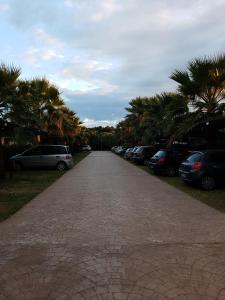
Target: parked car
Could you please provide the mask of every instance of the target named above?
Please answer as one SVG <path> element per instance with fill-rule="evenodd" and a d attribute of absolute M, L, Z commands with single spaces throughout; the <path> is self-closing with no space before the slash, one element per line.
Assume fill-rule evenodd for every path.
<path fill-rule="evenodd" d="M 123 146 L 118 146 L 115 151 L 117 154 L 122 155 L 124 154 L 127 149 L 127 147 Z"/>
<path fill-rule="evenodd" d="M 112 152 L 115 152 L 118 146 L 113 146 L 111 149 Z"/>
<path fill-rule="evenodd" d="M 198 151 L 193 153 L 189 156 L 187 158 L 180 166 L 179 171 L 180 176 L 184 182 L 189 183 L 198 184 L 205 190 L 211 190 L 215 188 L 219 184 L 225 183 L 225 150 L 206 150 L 204 151 Z"/>
<path fill-rule="evenodd" d="M 74 163 L 73 164 L 73 159 L 70 150 L 68 146 L 60 145 L 42 145 L 33 147 L 19 154 L 15 155 L 10 158 L 10 163 L 13 165 L 14 169 L 18 170 L 30 168 L 44 168 L 42 167 L 51 168 L 55 168 L 61 171 L 63 171 L 68 168 L 72 168 Z"/>
<path fill-rule="evenodd" d="M 148 146 L 141 146 L 136 149 L 136 150 L 133 154 L 132 159 L 135 163 L 140 164 L 145 164 L 155 153 L 156 152 L 154 147 Z"/>
<path fill-rule="evenodd" d="M 81 150 L 84 151 L 90 151 L 93 149 L 89 146 L 91 145 L 82 145 Z"/>
<path fill-rule="evenodd" d="M 165 149 L 160 149 L 162 150 L 157 151 L 155 155 L 151 158 L 148 164 L 155 174 L 164 174 L 168 176 L 174 176 L 178 174 L 178 170 L 181 163 L 184 160 L 188 153 L 186 150 L 182 149 L 183 150 Z"/>
<path fill-rule="evenodd" d="M 132 150 L 130 154 L 130 159 L 132 162 L 132 159 L 135 153 L 138 149 L 140 146 L 135 146 Z"/>
<path fill-rule="evenodd" d="M 129 148 L 125 151 L 124 156 L 124 158 L 128 160 L 129 160 L 132 152 L 133 148 Z"/>

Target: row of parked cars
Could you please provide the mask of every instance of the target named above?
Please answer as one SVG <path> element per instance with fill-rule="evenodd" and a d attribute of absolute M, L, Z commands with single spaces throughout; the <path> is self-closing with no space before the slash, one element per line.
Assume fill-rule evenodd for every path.
<path fill-rule="evenodd" d="M 179 175 L 180 177 L 185 183 L 198 185 L 205 190 L 211 190 L 220 185 L 225 185 L 225 149 L 210 149 L 206 150 L 190 151 L 185 147 L 173 147 L 169 149 L 165 148 L 160 149 L 156 147 L 146 146 L 137 146 L 128 148 L 124 146 L 114 146 L 111 150 L 116 153 L 125 157 L 125 159 L 130 160 L 138 164 L 145 164 L 157 175 L 161 175 L 174 176 Z"/>

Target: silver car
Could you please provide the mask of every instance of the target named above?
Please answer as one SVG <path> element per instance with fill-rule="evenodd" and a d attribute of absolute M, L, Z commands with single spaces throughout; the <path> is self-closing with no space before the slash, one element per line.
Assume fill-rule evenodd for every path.
<path fill-rule="evenodd" d="M 19 170 L 29 168 L 55 168 L 61 171 L 63 171 L 69 168 L 72 168 L 74 164 L 73 159 L 68 146 L 60 145 L 41 145 L 39 146 L 33 147 L 21 153 L 10 158 L 10 161 L 14 169 Z"/>

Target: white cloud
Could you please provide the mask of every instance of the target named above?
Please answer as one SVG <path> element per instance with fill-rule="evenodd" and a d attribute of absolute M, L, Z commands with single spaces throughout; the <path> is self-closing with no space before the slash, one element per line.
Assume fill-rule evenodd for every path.
<path fill-rule="evenodd" d="M 101 1 L 99 6 L 94 14 L 93 14 L 91 19 L 94 21 L 98 22 L 108 18 L 114 14 L 117 13 L 122 10 L 122 6 L 117 2 L 119 1 L 111 0 L 103 0 L 105 1 Z"/>
<path fill-rule="evenodd" d="M 88 80 L 94 77 L 99 75 L 100 72 L 105 71 L 109 71 L 114 69 L 113 63 L 109 62 L 100 61 L 94 60 L 92 60 L 85 58 L 78 57 L 75 61 L 69 62 L 66 66 L 61 69 L 58 75 L 64 77 L 62 78 L 69 79 L 78 78 L 81 80 Z M 101 73 L 100 76 L 101 78 Z"/>
<path fill-rule="evenodd" d="M 54 50 L 48 49 L 44 49 L 40 51 L 40 57 L 44 60 L 48 60 L 56 58 L 60 58 L 60 59 L 64 58 L 64 55 L 60 54 L 57 54 Z"/>
<path fill-rule="evenodd" d="M 57 54 L 57 53 L 53 51 L 55 50 L 47 49 L 29 48 L 25 53 L 24 57 L 26 62 L 31 65 L 36 66 L 34 67 L 39 67 L 41 62 L 43 61 L 47 61 L 53 59 L 62 59 L 64 56 L 60 54 Z"/>
<path fill-rule="evenodd" d="M 5 3 L 1 3 L 3 4 L 0 4 L 0 13 L 3 12 L 5 12 L 9 10 L 10 8 L 9 4 Z"/>
<path fill-rule="evenodd" d="M 118 123 L 121 120 L 99 120 L 89 119 L 87 118 L 83 120 L 83 125 L 90 128 L 98 126 L 106 127 L 107 126 L 113 126 L 115 127 Z"/>
<path fill-rule="evenodd" d="M 89 94 L 89 95 L 93 94 L 98 95 L 106 95 L 111 93 L 115 91 L 119 87 L 116 85 L 110 84 L 110 83 L 104 80 L 80 80 L 78 77 L 78 80 L 75 76 L 73 79 L 65 80 L 62 76 L 61 78 L 57 78 L 53 75 L 51 75 L 51 80 L 55 82 L 60 89 L 70 91 L 71 94 L 76 95 Z"/>
<path fill-rule="evenodd" d="M 106 79 L 107 78 L 107 74 L 111 72 L 115 67 L 112 62 L 102 61 L 87 59 L 80 57 L 76 57 L 73 62 L 68 63 L 55 74 L 52 75 L 52 79 L 63 89 L 67 89 L 71 90 L 75 94 L 90 94 L 94 93 L 100 95 L 105 95 L 114 92 L 119 86 L 115 84 Z"/>
<path fill-rule="evenodd" d="M 58 39 L 53 36 L 52 36 L 42 29 L 39 28 L 34 30 L 34 36 L 39 43 L 44 47 L 50 47 L 55 49 L 56 48 L 63 48 L 65 46 L 64 42 Z"/>

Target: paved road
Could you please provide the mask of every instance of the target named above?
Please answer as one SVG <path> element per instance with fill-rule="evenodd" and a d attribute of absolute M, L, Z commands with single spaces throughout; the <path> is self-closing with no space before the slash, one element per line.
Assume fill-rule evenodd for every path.
<path fill-rule="evenodd" d="M 78 165 L 8 220 L 0 224 L 0 299 L 31 300 L 86 299 L 90 300 L 123 299 L 131 300 L 148 299 L 176 299 L 180 300 L 199 299 L 205 300 L 218 299 L 225 299 L 225 216 L 157 179 L 109 152 L 93 152 Z"/>

